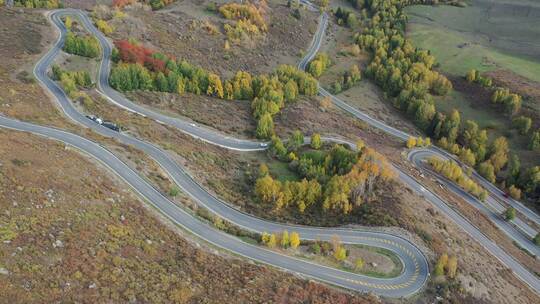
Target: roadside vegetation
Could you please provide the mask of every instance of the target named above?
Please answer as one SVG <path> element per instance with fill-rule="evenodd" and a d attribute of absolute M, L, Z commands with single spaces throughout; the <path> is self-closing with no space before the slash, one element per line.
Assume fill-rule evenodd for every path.
<path fill-rule="evenodd" d="M 322 53 L 317 53 L 312 61 L 310 61 L 308 65 L 306 70 L 315 78 L 319 78 L 322 74 L 328 67 L 331 63 L 329 58 L 327 54 L 320 52 Z"/>
<path fill-rule="evenodd" d="M 85 57 L 94 58 L 98 57 L 100 53 L 100 48 L 99 43 L 95 37 L 88 35 L 78 35 L 74 33 L 70 30 L 71 25 L 71 21 L 66 22 L 66 26 L 68 30 L 63 48 L 64 51 L 68 53 Z M 69 28 L 67 25 L 70 25 Z"/>
<path fill-rule="evenodd" d="M 449 256 L 447 253 L 442 253 L 437 260 L 433 272 L 433 280 L 428 284 L 427 293 L 433 293 L 439 298 L 448 299 L 452 298 L 454 294 L 459 294 L 463 289 L 462 285 L 457 277 L 458 275 L 458 259 L 456 255 Z M 483 300 L 475 300 L 470 303 L 488 303 Z"/>
<path fill-rule="evenodd" d="M 52 79 L 59 82 L 61 86 L 67 95 L 72 99 L 81 101 L 86 108 L 92 108 L 93 102 L 89 96 L 84 92 L 80 90 L 90 89 L 94 84 L 88 71 L 67 71 L 63 70 L 57 65 L 52 65 Z"/>
<path fill-rule="evenodd" d="M 330 241 L 301 241 L 298 233 L 285 231 L 278 233 L 262 233 L 260 240 L 260 244 L 276 251 L 338 269 L 361 274 L 373 277 L 386 278 L 390 278 L 395 277 L 401 273 L 403 265 L 398 256 L 394 253 L 386 249 L 360 245 L 353 245 L 343 244 L 338 236 L 333 236 Z"/>
<path fill-rule="evenodd" d="M 441 174 L 445 177 L 456 183 L 466 191 L 470 193 L 474 196 L 483 201 L 487 198 L 487 191 L 480 186 L 473 180 L 463 172 L 461 168 L 458 164 L 451 160 L 443 160 L 433 155 L 428 161 L 429 164 L 436 172 Z"/>

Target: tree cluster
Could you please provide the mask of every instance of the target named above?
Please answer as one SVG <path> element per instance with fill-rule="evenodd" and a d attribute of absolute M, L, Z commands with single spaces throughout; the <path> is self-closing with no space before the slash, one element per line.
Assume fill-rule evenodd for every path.
<path fill-rule="evenodd" d="M 331 62 L 327 54 L 325 53 L 317 53 L 317 54 L 314 59 L 310 62 L 307 68 L 308 73 L 310 73 L 313 77 L 318 78 L 320 77 L 325 70 L 329 67 Z"/>
<path fill-rule="evenodd" d="M 493 90 L 491 98 L 492 103 L 502 105 L 509 116 L 513 116 L 519 113 L 522 105 L 522 97 L 518 94 L 510 92 L 509 88 L 498 87 Z M 516 117 L 512 120 L 512 127 L 518 130 L 521 135 L 526 135 L 530 130 L 532 123 L 531 118 L 521 115 L 522 116 Z M 484 87 L 488 88 L 492 88 L 492 82 L 490 78 L 480 76 L 479 72 L 475 70 L 472 70 L 467 73 L 466 78 L 469 83 L 478 83 Z M 529 149 L 534 150 L 531 146 L 534 141 L 534 134 L 532 134 L 530 138 L 530 142 Z M 538 138 L 539 144 L 540 146 L 540 138 Z"/>
<path fill-rule="evenodd" d="M 267 170 L 261 170 L 260 177 L 256 180 L 255 193 L 262 203 L 270 204 L 275 211 L 292 206 L 302 214 L 309 208 L 317 208 L 324 211 L 329 211 L 339 214 L 347 214 L 373 198 L 376 189 L 392 179 L 395 174 L 386 159 L 372 149 L 365 147 L 359 152 L 351 151 L 340 145 L 336 145 L 329 151 L 305 151 L 298 158 L 293 150 L 288 155 L 294 155 L 288 158 L 290 168 L 299 174 L 302 180 L 297 182 L 293 181 L 280 182 L 272 177 Z M 285 158 L 288 151 L 279 139 L 273 137 L 271 152 L 280 157 Z M 291 138 L 287 145 L 291 148 L 297 144 L 290 144 Z"/>
<path fill-rule="evenodd" d="M 84 70 L 80 71 L 74 71 L 72 72 L 63 70 L 57 65 L 52 65 L 52 79 L 57 81 L 62 79 L 67 78 L 71 79 L 76 86 L 87 88 L 91 87 L 93 83 L 90 75 L 88 71 Z"/>
<path fill-rule="evenodd" d="M 271 233 L 271 234 L 263 232 L 261 236 L 261 243 L 266 246 L 270 248 L 275 248 L 277 245 L 284 249 L 290 248 L 295 249 L 299 246 L 301 241 L 298 232 L 291 232 L 290 235 L 286 229 L 281 234 Z"/>
<path fill-rule="evenodd" d="M 137 0 L 113 0 L 112 3 L 112 7 L 120 9 L 128 5 L 129 5 L 133 4 L 137 2 Z"/>
<path fill-rule="evenodd" d="M 343 7 L 339 7 L 335 10 L 334 14 L 336 18 L 339 25 L 345 25 L 350 28 L 352 28 L 357 25 L 358 22 L 355 14 L 349 10 L 342 8 Z"/>
<path fill-rule="evenodd" d="M 414 0 L 410 1 L 392 0 L 369 1 L 357 0 L 350 0 L 351 4 L 359 10 L 363 19 L 365 19 L 363 31 L 354 36 L 356 43 L 363 49 L 372 53 L 372 59 L 365 72 L 366 76 L 372 78 L 394 102 L 396 106 L 408 114 L 418 126 L 438 141 L 439 145 L 462 157 L 470 165 L 476 164 L 478 171 L 491 180 L 495 180 L 495 175 L 504 165 L 506 157 L 505 153 L 506 149 L 488 151 L 487 146 L 487 131 L 479 130 L 474 122 L 467 122 L 464 130 L 460 133 L 460 114 L 455 110 L 447 114 L 436 111 L 433 95 L 445 95 L 453 88 L 449 80 L 433 70 L 435 59 L 428 51 L 415 48 L 404 36 L 404 32 L 407 19 L 403 9 L 406 5 L 417 4 L 435 4 L 435 1 Z M 521 98 L 501 90 L 497 95 L 496 101 L 505 104 L 508 113 L 514 114 L 520 110 Z M 481 76 L 479 72 L 473 70 L 466 75 L 467 81 L 478 83 L 486 87 L 492 87 L 492 79 Z M 540 146 L 540 133 L 531 135 L 530 148 Z M 527 122 L 520 120 L 519 125 L 526 129 Z M 499 140 L 495 145 L 504 144 L 504 140 Z"/>
<path fill-rule="evenodd" d="M 114 28 L 106 21 L 101 19 L 97 19 L 95 22 L 97 27 L 100 31 L 106 35 L 111 35 L 114 30 Z"/>
<path fill-rule="evenodd" d="M 116 61 L 120 60 L 126 63 L 138 63 L 152 71 L 157 72 L 164 72 L 166 68 L 166 60 L 170 60 L 172 59 L 156 51 L 146 47 L 134 40 L 118 40 L 114 42 L 115 48 L 113 59 Z"/>
<path fill-rule="evenodd" d="M 530 136 L 528 148 L 533 151 L 540 151 L 540 129 L 536 130 L 537 131 L 532 132 L 531 136 Z"/>
<path fill-rule="evenodd" d="M 290 65 L 280 65 L 275 72 L 269 75 L 262 75 L 255 77 L 248 77 L 249 74 L 245 73 L 240 74 L 241 79 L 234 79 L 226 84 L 226 89 L 231 89 L 235 92 L 238 91 L 244 97 L 253 97 L 251 106 L 254 118 L 258 120 L 256 134 L 258 138 L 271 138 L 274 133 L 273 116 L 278 113 L 288 103 L 294 102 L 299 95 L 313 96 L 317 93 L 318 87 L 317 81 L 310 75 Z M 250 84 L 248 79 L 252 79 Z"/>
<path fill-rule="evenodd" d="M 434 119 L 428 131 L 434 138 L 438 138 L 438 145 L 456 155 L 465 163 L 470 166 L 475 167 L 481 175 L 491 182 L 495 182 L 497 174 L 507 165 L 509 149 L 507 139 L 502 136 L 488 144 L 488 137 L 487 130 L 480 129 L 477 123 L 468 119 L 462 129 L 460 115 L 457 110 L 453 110 L 449 117 L 439 112 Z"/>
<path fill-rule="evenodd" d="M 63 6 L 60 0 L 15 0 L 14 3 L 15 6 L 19 6 L 27 8 L 48 8 L 46 9 L 60 8 Z"/>
<path fill-rule="evenodd" d="M 458 265 L 456 256 L 451 256 L 450 259 L 446 253 L 443 253 L 439 258 L 435 266 L 434 273 L 437 276 L 442 276 L 446 273 L 447 277 L 451 279 L 455 278 L 457 271 L 457 267 Z"/>
<path fill-rule="evenodd" d="M 427 137 L 427 138 L 418 137 L 414 137 L 410 136 L 406 142 L 406 147 L 410 149 L 414 147 L 429 147 L 431 144 L 431 139 Z"/>
<path fill-rule="evenodd" d="M 177 0 L 145 0 L 145 2 L 149 4 L 153 10 L 158 10 L 166 6 L 171 3 L 175 2 Z"/>
<path fill-rule="evenodd" d="M 112 7 L 120 9 L 128 5 L 129 5 L 133 4 L 137 2 L 141 2 L 150 5 L 150 6 L 153 10 L 157 10 L 162 8 L 171 3 L 175 2 L 177 0 L 113 0 L 112 3 Z"/>
<path fill-rule="evenodd" d="M 507 114 L 511 116 L 516 114 L 521 109 L 522 99 L 520 95 L 514 93 L 510 93 L 509 89 L 505 88 L 497 88 L 492 95 L 491 100 L 494 104 L 502 104 L 504 107 Z"/>
<path fill-rule="evenodd" d="M 435 156 L 434 156 L 430 158 L 429 157 L 428 162 L 433 169 L 447 178 L 455 182 L 465 190 L 473 195 L 483 201 L 487 198 L 487 191 L 480 186 L 464 173 L 461 168 L 458 164 L 451 160 L 447 160 L 445 161 Z"/>
<path fill-rule="evenodd" d="M 355 84 L 361 80 L 361 73 L 359 68 L 357 64 L 353 64 L 349 71 L 345 71 L 341 77 L 337 80 L 336 80 L 332 86 L 333 92 L 336 94 L 348 89 L 355 85 Z"/>
<path fill-rule="evenodd" d="M 52 80 L 59 81 L 61 86 L 65 92 L 71 99 L 81 98 L 82 103 L 89 108 L 93 105 L 93 102 L 89 96 L 86 93 L 78 91 L 81 87 L 88 88 L 93 85 L 90 75 L 87 71 L 73 71 L 73 72 L 62 70 L 58 65 L 52 65 Z"/>
<path fill-rule="evenodd" d="M 511 221 L 515 219 L 516 215 L 516 210 L 512 207 L 510 207 L 506 209 L 504 213 L 504 216 L 507 221 Z"/>
<path fill-rule="evenodd" d="M 184 60 L 177 60 L 158 52 L 154 51 L 136 43 L 124 40 L 114 42 L 117 50 L 114 58 L 121 61 L 112 69 L 109 81 L 112 87 L 121 91 L 144 90 L 151 90 L 181 94 L 188 92 L 199 95 L 204 94 L 220 98 L 224 98 L 224 91 L 222 82 L 219 76 L 203 69 L 192 65 Z"/>
<path fill-rule="evenodd" d="M 443 76 L 432 70 L 436 59 L 427 51 L 414 48 L 410 42 L 405 39 L 403 33 L 407 19 L 401 8 L 410 2 L 385 0 L 352 4 L 364 9 L 371 14 L 368 27 L 362 32 L 356 35 L 356 41 L 360 47 L 369 51 L 373 54 L 373 59 L 366 70 L 365 74 L 376 81 L 390 97 L 394 99 L 395 104 L 413 118 L 416 124 L 434 138 L 439 140 L 439 145 L 464 158 L 471 165 L 482 163 L 489 157 L 487 147 L 487 132 L 478 128 L 477 124 L 471 121 L 466 122 L 464 129 L 460 132 L 461 120 L 459 113 L 455 109 L 447 115 L 436 110 L 433 100 L 432 95 L 445 95 L 452 87 L 451 83 Z M 494 167 L 495 173 L 499 171 L 505 159 L 504 153 L 494 153 L 489 164 L 483 164 L 489 174 L 490 164 Z M 477 81 L 481 78 L 478 72 L 474 71 L 468 74 L 469 81 Z M 463 152 L 458 143 L 458 140 L 465 147 Z M 503 144 L 502 140 L 495 144 Z"/>
<path fill-rule="evenodd" d="M 489 88 L 492 86 L 493 82 L 491 78 L 481 76 L 479 71 L 473 69 L 468 72 L 467 73 L 465 77 L 468 83 L 475 83 L 481 85 L 482 87 Z"/>
<path fill-rule="evenodd" d="M 508 186 L 508 192 L 513 198 L 517 199 L 524 194 L 525 194 L 534 201 L 539 201 L 540 195 L 540 166 L 536 166 L 528 168 L 522 168 L 519 158 L 516 154 L 511 154 L 507 166 L 507 175 L 504 183 L 507 188 Z"/>
<path fill-rule="evenodd" d="M 76 35 L 69 30 L 66 35 L 65 44 L 64 42 L 63 50 L 68 53 L 86 57 L 94 58 L 99 56 L 100 52 L 100 46 L 98 41 L 94 37 L 89 35 L 81 36 Z"/>
<path fill-rule="evenodd" d="M 241 40 L 245 37 L 254 37 L 267 30 L 267 26 L 263 16 L 263 11 L 262 6 L 257 6 L 252 3 L 241 4 L 232 2 L 220 6 L 218 10 L 225 19 L 232 20 L 233 24 L 225 24 L 224 28 L 228 38 L 231 41 L 237 41 Z"/>
<path fill-rule="evenodd" d="M 522 135 L 526 135 L 529 131 L 532 125 L 532 121 L 531 118 L 522 115 L 522 116 L 517 117 L 512 120 L 512 127 L 518 130 L 518 132 Z"/>
<path fill-rule="evenodd" d="M 310 250 L 313 254 L 318 255 L 331 256 L 339 262 L 343 262 L 348 256 L 348 252 L 346 248 L 342 244 L 339 236 L 335 235 L 331 237 L 330 242 L 316 241 L 310 246 Z M 355 269 L 360 270 L 364 265 L 364 261 L 360 258 L 355 261 Z"/>
<path fill-rule="evenodd" d="M 404 31 L 407 18 L 403 11 L 405 1 L 384 0 L 382 1 L 368 1 L 362 4 L 364 16 L 370 13 L 370 18 L 362 33 L 355 34 L 355 41 L 362 48 L 372 53 L 372 60 L 364 73 L 376 82 L 394 102 L 396 106 L 408 114 L 420 128 L 426 130 L 437 113 L 432 95 L 445 95 L 453 88 L 449 80 L 432 69 L 436 59 L 428 51 L 416 49 L 404 36 Z"/>

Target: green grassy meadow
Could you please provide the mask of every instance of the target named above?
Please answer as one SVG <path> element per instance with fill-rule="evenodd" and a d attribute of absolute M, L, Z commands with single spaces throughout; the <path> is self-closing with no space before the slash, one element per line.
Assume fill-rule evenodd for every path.
<path fill-rule="evenodd" d="M 463 75 L 472 68 L 482 71 L 487 71 L 499 69 L 507 69 L 532 80 L 540 81 L 540 24 L 540 3 L 526 0 L 507 1 L 503 0 L 472 0 L 467 8 L 460 8 L 446 5 L 432 6 L 417 5 L 406 8 L 409 19 L 407 35 L 418 47 L 430 50 L 436 57 L 442 71 L 450 74 Z"/>

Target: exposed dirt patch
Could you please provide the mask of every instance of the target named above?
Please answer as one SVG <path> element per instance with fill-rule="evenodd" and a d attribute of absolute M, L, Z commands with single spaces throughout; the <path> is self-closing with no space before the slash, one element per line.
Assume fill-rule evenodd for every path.
<path fill-rule="evenodd" d="M 95 82 L 97 73 L 99 66 L 100 59 L 89 58 L 85 57 L 68 54 L 64 52 L 60 52 L 60 53 L 55 60 L 54 64 L 58 65 L 62 70 L 71 71 L 86 71 L 90 73 L 93 82 Z"/>
<path fill-rule="evenodd" d="M 81 9 L 88 10 L 92 9 L 95 5 L 102 4 L 110 5 L 112 2 L 112 0 L 63 0 L 62 2 L 64 5 L 64 7 L 77 8 Z"/>
<path fill-rule="evenodd" d="M 161 11 L 153 12 L 140 9 L 127 10 L 129 17 L 112 22 L 117 29 L 113 35 L 114 39 L 126 39 L 132 37 L 160 49 L 165 53 L 181 58 L 215 72 L 229 76 L 239 70 L 255 73 L 269 72 L 279 64 L 287 63 L 294 64 L 298 61 L 299 55 L 308 45 L 317 26 L 317 14 L 302 10 L 302 17 L 299 21 L 291 15 L 292 10 L 286 7 L 284 2 L 271 0 L 266 14 L 268 27 L 268 32 L 264 36 L 249 42 L 237 44 L 231 43 L 228 51 L 224 50 L 226 38 L 223 28 L 225 20 L 218 13 L 206 11 L 206 7 L 211 1 L 180 1 Z M 210 31 L 208 25 L 216 28 L 217 32 Z M 218 5 L 225 2 L 217 1 Z"/>
<path fill-rule="evenodd" d="M 249 101 L 233 101 L 223 100 L 211 97 L 187 93 L 183 95 L 152 92 L 133 92 L 125 94 L 133 101 L 163 112 L 167 115 L 175 114 L 192 119 L 195 122 L 203 124 L 228 134 L 249 138 L 254 138 L 254 133 L 256 126 L 251 114 L 251 107 Z"/>
<path fill-rule="evenodd" d="M 394 263 L 389 257 L 366 248 L 351 246 L 347 247 L 348 251 L 349 249 L 347 260 L 352 266 L 359 257 L 366 263 L 363 267 L 363 271 L 370 271 L 387 274 L 391 273 L 397 265 L 394 264 Z"/>
<path fill-rule="evenodd" d="M 343 137 L 353 141 L 360 138 L 364 140 L 368 145 L 374 147 L 378 152 L 385 147 L 401 147 L 402 143 L 374 128 L 333 106 L 328 109 L 321 109 L 319 103 L 319 97 L 315 98 L 308 98 L 302 97 L 295 103 L 285 108 L 275 119 L 276 131 L 281 137 L 286 137 L 288 133 L 298 129 L 309 135 L 313 133 L 319 133 L 325 135 L 335 135 Z"/>

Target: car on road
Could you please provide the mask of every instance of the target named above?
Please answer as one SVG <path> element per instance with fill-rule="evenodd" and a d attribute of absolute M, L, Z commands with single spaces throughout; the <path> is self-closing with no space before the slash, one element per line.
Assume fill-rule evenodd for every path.
<path fill-rule="evenodd" d="M 119 126 L 117 124 L 110 122 L 106 121 L 102 123 L 102 126 L 106 127 L 114 131 L 119 132 L 120 130 Z"/>
<path fill-rule="evenodd" d="M 114 131 L 120 132 L 120 127 L 116 124 L 112 122 L 108 121 L 102 121 L 104 120 L 94 115 L 86 115 L 87 118 L 97 123 Z"/>
<path fill-rule="evenodd" d="M 262 147 L 266 147 L 269 145 L 266 143 L 260 143 L 260 146 Z"/>
<path fill-rule="evenodd" d="M 101 118 L 97 117 L 94 115 L 86 115 L 87 118 L 101 125 L 103 122 L 103 120 Z"/>

